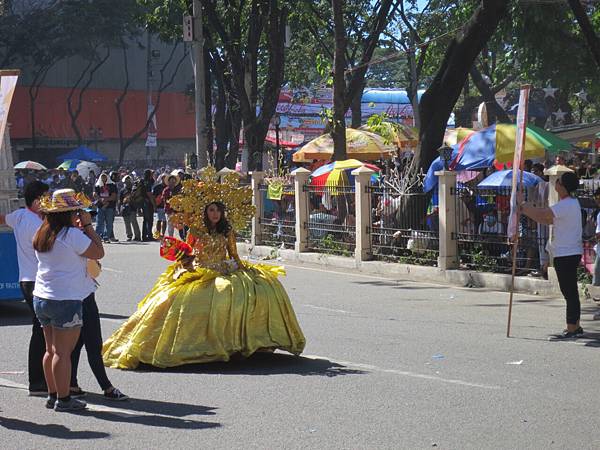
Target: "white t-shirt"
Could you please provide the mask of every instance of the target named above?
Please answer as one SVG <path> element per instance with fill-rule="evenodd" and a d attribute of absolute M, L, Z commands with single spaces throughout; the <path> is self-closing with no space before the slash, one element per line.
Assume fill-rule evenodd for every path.
<path fill-rule="evenodd" d="M 38 262 L 33 246 L 33 238 L 42 223 L 41 218 L 35 213 L 28 209 L 19 209 L 5 216 L 6 223 L 13 229 L 17 246 L 17 256 L 19 268 L 19 281 L 35 281 L 36 277 Z"/>
<path fill-rule="evenodd" d="M 552 231 L 552 238 L 550 252 L 553 257 L 557 257 L 579 255 L 583 254 L 582 235 L 582 220 L 580 202 L 576 199 L 571 197 L 567 197 L 550 207 L 554 216 Z"/>
<path fill-rule="evenodd" d="M 599 212 L 596 218 L 596 229 L 595 231 L 596 235 L 600 233 L 600 212 Z M 594 250 L 597 254 L 599 246 L 597 242 L 594 247 Z"/>
<path fill-rule="evenodd" d="M 87 258 L 80 256 L 90 247 L 91 240 L 79 228 L 69 227 L 66 231 L 62 230 L 58 235 L 51 251 L 42 253 L 35 251 L 39 263 L 35 285 L 33 294 L 39 298 L 51 300 L 82 300 L 95 291 L 96 286 L 92 278 L 87 275 Z"/>

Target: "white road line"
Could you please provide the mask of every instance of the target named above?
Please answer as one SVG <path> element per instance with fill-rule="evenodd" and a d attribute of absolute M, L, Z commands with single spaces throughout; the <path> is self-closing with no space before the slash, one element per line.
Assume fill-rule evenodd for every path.
<path fill-rule="evenodd" d="M 408 377 L 440 382 L 444 383 L 476 388 L 492 390 L 498 390 L 503 388 L 498 385 L 489 385 L 456 379 L 452 379 L 402 370 L 381 368 L 374 365 L 360 363 L 356 363 L 348 361 L 336 360 L 331 358 L 314 355 L 302 355 L 302 357 L 311 359 L 324 360 L 352 368 L 361 369 L 374 372 L 386 373 Z"/>
<path fill-rule="evenodd" d="M 102 266 L 102 270 L 109 272 L 118 273 L 123 273 L 123 271 L 115 269 L 110 268 L 105 266 Z"/>
<path fill-rule="evenodd" d="M 302 304 L 299 306 L 303 306 L 308 307 L 314 309 L 326 311 L 331 312 L 336 312 L 344 314 L 353 314 L 353 312 L 339 309 L 334 309 L 308 304 Z"/>

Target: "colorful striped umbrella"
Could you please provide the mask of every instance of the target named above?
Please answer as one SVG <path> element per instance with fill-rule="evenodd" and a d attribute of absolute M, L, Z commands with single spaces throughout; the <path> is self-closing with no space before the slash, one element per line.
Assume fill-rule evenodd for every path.
<path fill-rule="evenodd" d="M 69 159 L 71 160 L 66 160 L 57 167 L 57 169 L 61 169 L 69 171 L 73 171 L 77 169 L 78 164 L 79 164 L 83 161 L 81 161 L 77 159 Z"/>
<path fill-rule="evenodd" d="M 315 170 L 311 175 L 311 185 L 316 186 L 326 186 L 330 187 L 341 186 L 354 185 L 354 178 L 351 174 L 351 171 L 360 167 L 366 167 L 376 172 L 371 177 L 371 183 L 376 182 L 379 178 L 380 172 L 380 168 L 372 164 L 365 163 L 354 159 L 348 159 L 350 160 L 336 161 L 322 166 Z"/>

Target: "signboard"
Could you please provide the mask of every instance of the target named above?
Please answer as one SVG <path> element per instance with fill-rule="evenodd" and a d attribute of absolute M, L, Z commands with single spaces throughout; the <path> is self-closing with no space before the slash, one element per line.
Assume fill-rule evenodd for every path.
<path fill-rule="evenodd" d="M 157 123 L 156 114 L 154 114 L 151 122 L 148 127 L 147 133 L 147 137 L 145 147 L 157 147 Z M 149 118 L 154 110 L 154 105 L 148 103 L 148 108 L 147 117 Z"/>
<path fill-rule="evenodd" d="M 518 178 L 521 173 L 521 171 L 523 163 L 523 150 L 525 142 L 527 126 L 528 109 L 529 95 L 531 87 L 527 85 L 521 88 L 517 116 L 516 129 L 515 150 L 513 160 L 511 206 L 507 234 L 510 239 L 514 239 L 518 233 L 518 223 L 519 219 L 517 209 L 517 198 Z"/>

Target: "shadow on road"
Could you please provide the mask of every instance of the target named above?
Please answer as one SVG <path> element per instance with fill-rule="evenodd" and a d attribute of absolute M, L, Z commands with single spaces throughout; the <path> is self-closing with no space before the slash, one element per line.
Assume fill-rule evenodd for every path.
<path fill-rule="evenodd" d="M 228 362 L 223 362 L 185 365 L 171 368 L 158 368 L 142 363 L 136 371 L 141 372 L 162 372 L 185 373 L 216 373 L 224 375 L 273 375 L 292 374 L 304 376 L 319 376 L 334 377 L 342 375 L 357 375 L 366 373 L 365 371 L 350 369 L 343 365 L 324 359 L 316 359 L 301 357 L 280 353 L 257 353 L 246 359 L 239 358 Z"/>
<path fill-rule="evenodd" d="M 135 424 L 155 427 L 159 427 L 177 429 L 191 429 L 195 430 L 202 429 L 216 428 L 222 426 L 218 423 L 199 421 L 159 415 L 131 414 L 132 413 L 113 411 L 101 411 L 90 409 L 77 413 L 81 416 L 92 417 L 101 420 L 112 422 Z"/>
<path fill-rule="evenodd" d="M 354 284 L 370 286 L 383 287 L 390 287 L 398 289 L 413 290 L 428 290 L 435 289 L 435 287 L 429 286 L 417 286 L 413 283 L 409 285 L 402 284 L 402 281 L 397 281 L 391 280 L 389 281 L 353 281 L 352 283 Z"/>
<path fill-rule="evenodd" d="M 100 318 L 103 319 L 108 319 L 125 320 L 129 319 L 130 316 L 119 315 L 115 314 L 104 313 L 100 313 Z"/>
<path fill-rule="evenodd" d="M 63 425 L 51 424 L 40 424 L 13 418 L 0 417 L 0 427 L 12 430 L 58 439 L 72 440 L 97 439 L 110 437 L 110 433 L 95 431 L 73 431 Z"/>
<path fill-rule="evenodd" d="M 15 302 L 0 303 L 0 327 L 5 326 L 9 326 L 32 325 L 32 320 L 31 313 L 27 305 L 24 301 L 13 301 Z"/>
<path fill-rule="evenodd" d="M 121 408 L 128 411 L 132 411 L 156 414 L 178 417 L 182 417 L 190 415 L 215 415 L 215 407 L 211 407 L 200 405 L 188 404 L 144 399 L 134 398 L 124 402 L 117 402 L 106 399 L 101 395 L 88 393 L 85 400 L 91 405 L 101 405 L 110 407 L 113 409 Z"/>

